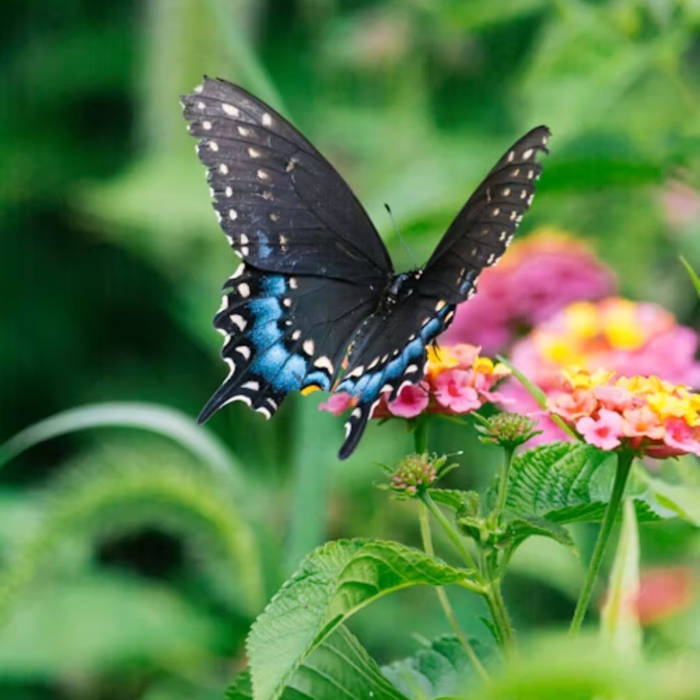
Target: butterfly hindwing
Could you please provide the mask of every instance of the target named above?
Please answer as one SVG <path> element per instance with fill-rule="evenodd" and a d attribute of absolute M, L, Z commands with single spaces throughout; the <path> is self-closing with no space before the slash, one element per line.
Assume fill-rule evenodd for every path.
<path fill-rule="evenodd" d="M 449 324 L 454 313 L 454 305 L 419 302 L 411 295 L 386 314 L 380 312 L 371 317 L 362 330 L 361 345 L 350 353 L 351 366 L 337 387 L 337 391 L 346 391 L 358 401 L 345 425 L 346 438 L 339 452 L 341 458 L 349 456 L 359 442 L 367 422 L 384 393 L 389 401 L 394 400 L 405 385 L 419 383 L 424 376 L 426 368 L 426 348 Z"/>
<path fill-rule="evenodd" d="M 229 368 L 229 374 L 202 411 L 200 420 L 205 420 L 214 412 L 232 401 L 242 401 L 268 418 L 274 413 L 289 392 L 319 390 L 329 391 L 345 352 L 348 336 L 370 309 L 374 298 L 362 294 L 351 283 L 306 276 L 289 276 L 262 271 L 243 263 L 225 285 L 221 306 L 214 319 L 214 325 L 225 338 L 221 355 Z M 326 303 L 318 305 L 316 298 L 321 288 Z"/>

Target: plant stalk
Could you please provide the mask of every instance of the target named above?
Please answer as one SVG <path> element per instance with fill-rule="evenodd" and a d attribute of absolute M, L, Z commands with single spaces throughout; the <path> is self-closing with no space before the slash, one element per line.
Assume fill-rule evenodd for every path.
<path fill-rule="evenodd" d="M 435 587 L 436 593 L 446 618 L 472 664 L 483 680 L 489 680 L 488 673 L 476 654 L 472 646 L 460 626 L 455 615 L 445 591 L 443 587 Z M 425 552 L 430 556 L 434 555 L 428 512 L 427 508 L 424 503 L 418 503 L 419 518 L 422 541 Z"/>
<path fill-rule="evenodd" d="M 611 496 L 606 508 L 601 526 L 588 567 L 584 584 L 577 603 L 569 631 L 570 635 L 576 635 L 580 628 L 588 607 L 595 582 L 609 538 L 613 526 L 618 512 L 634 456 L 632 451 L 619 451 L 617 459 L 617 466 Z"/>
<path fill-rule="evenodd" d="M 495 511 L 496 518 L 498 523 L 505 508 L 509 475 L 511 465 L 514 452 L 514 448 L 504 448 L 504 457 L 499 476 L 499 482 L 497 500 Z"/>
<path fill-rule="evenodd" d="M 420 495 L 420 499 L 427 509 L 435 518 L 459 553 L 468 568 L 478 572 L 476 563 L 466 547 L 462 539 L 449 522 L 427 491 L 423 491 Z"/>
<path fill-rule="evenodd" d="M 414 432 L 414 446 L 417 454 L 422 454 L 427 451 L 428 429 L 429 425 L 428 418 L 422 414 L 416 421 Z"/>

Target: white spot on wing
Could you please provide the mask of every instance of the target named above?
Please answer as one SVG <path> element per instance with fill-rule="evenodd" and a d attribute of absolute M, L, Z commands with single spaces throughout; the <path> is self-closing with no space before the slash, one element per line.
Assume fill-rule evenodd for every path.
<path fill-rule="evenodd" d="M 315 345 L 313 339 L 309 339 L 304 341 L 303 346 L 302 346 L 305 353 L 310 356 L 314 355 Z"/>
<path fill-rule="evenodd" d="M 250 288 L 248 284 L 244 282 L 240 284 L 239 284 L 237 288 L 238 292 L 239 293 L 241 297 L 246 298 L 250 295 Z"/>
<path fill-rule="evenodd" d="M 334 371 L 334 368 L 330 358 L 324 355 L 318 358 L 314 362 L 314 366 L 320 369 L 326 369 L 331 375 Z"/>
<path fill-rule="evenodd" d="M 238 117 L 240 113 L 238 109 L 232 105 L 227 103 L 223 103 L 222 106 L 223 111 L 229 116 Z"/>
<path fill-rule="evenodd" d="M 247 322 L 244 317 L 238 314 L 232 314 L 230 317 L 232 323 L 241 331 L 245 330 L 246 326 L 247 326 Z"/>
<path fill-rule="evenodd" d="M 238 214 L 236 210 L 234 209 L 230 209 L 228 213 L 229 219 L 233 220 L 232 221 L 237 219 L 238 218 Z"/>
<path fill-rule="evenodd" d="M 270 114 L 266 112 L 262 115 L 261 122 L 265 127 L 269 127 L 272 123 L 272 119 Z"/>
<path fill-rule="evenodd" d="M 244 357 L 247 361 L 250 357 L 251 353 L 251 351 L 249 347 L 244 345 L 240 345 L 235 348 L 235 351 L 244 356 Z"/>
<path fill-rule="evenodd" d="M 224 175 L 228 174 L 229 170 L 227 165 L 223 163 L 219 165 L 219 172 Z"/>

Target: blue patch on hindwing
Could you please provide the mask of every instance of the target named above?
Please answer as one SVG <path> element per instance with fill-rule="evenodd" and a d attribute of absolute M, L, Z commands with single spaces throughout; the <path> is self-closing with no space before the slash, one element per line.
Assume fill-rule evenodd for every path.
<path fill-rule="evenodd" d="M 305 376 L 304 385 L 317 385 L 324 391 L 329 391 L 331 384 L 328 374 L 320 370 L 315 370 Z"/>
<path fill-rule="evenodd" d="M 446 306 L 420 330 L 419 336 L 405 346 L 400 355 L 375 372 L 368 372 L 357 378 L 347 378 L 340 382 L 336 390 L 338 392 L 344 391 L 359 397 L 361 403 L 369 402 L 373 400 L 384 384 L 401 376 L 408 365 L 417 360 L 422 360 L 423 351 L 430 341 L 440 333 L 444 326 L 444 319 L 451 307 Z"/>
<path fill-rule="evenodd" d="M 276 391 L 286 393 L 300 388 L 303 384 L 316 383 L 327 391 L 330 387 L 330 380 L 324 372 L 314 371 L 307 376 L 309 360 L 300 354 L 291 352 L 285 345 L 283 332 L 277 323 L 284 317 L 285 312 L 280 301 L 287 291 L 286 278 L 281 275 L 268 275 L 260 279 L 260 296 L 248 302 L 246 306 L 254 320 L 251 328 L 247 335 L 254 347 L 255 355 L 250 369 L 252 374 L 261 378 Z"/>

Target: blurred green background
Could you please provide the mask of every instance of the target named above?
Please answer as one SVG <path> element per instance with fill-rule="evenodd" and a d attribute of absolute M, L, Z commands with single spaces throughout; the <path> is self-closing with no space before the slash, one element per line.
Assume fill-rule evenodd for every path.
<path fill-rule="evenodd" d="M 0 114 L 0 208 L 3 320 L 0 366 L 3 399 L 0 439 L 57 412 L 93 402 L 147 401 L 194 417 L 225 373 L 218 356 L 220 338 L 210 326 L 222 283 L 237 265 L 212 215 L 204 176 L 176 100 L 207 74 L 237 81 L 287 115 L 342 172 L 372 216 L 399 269 L 412 265 L 381 205 L 388 201 L 417 259 L 424 260 L 477 182 L 507 145 L 531 126 L 546 122 L 554 133 L 538 196 L 520 234 L 546 223 L 587 239 L 616 272 L 624 295 L 664 304 L 685 324 L 697 326 L 700 312 L 677 255 L 700 264 L 700 5 L 689 0 L 536 0 L 351 2 L 347 0 L 112 0 L 4 0 L 0 47 L 4 92 Z M 107 427 L 59 435 L 7 463 L 0 474 L 0 696 L 4 698 L 217 698 L 243 662 L 243 640 L 251 620 L 305 553 L 326 538 L 364 535 L 418 542 L 414 513 L 372 486 L 381 477 L 376 461 L 392 463 L 413 444 L 401 423 L 370 427 L 356 455 L 342 465 L 335 457 L 343 433 L 339 419 L 316 410 L 317 396 L 291 397 L 270 424 L 237 403 L 210 420 L 211 438 L 197 436 L 179 415 L 142 409 L 156 431 Z M 565 625 L 580 578 L 580 562 L 553 546 L 537 541 L 519 554 L 505 592 L 521 631 Z M 414 633 L 429 637 L 447 630 L 434 598 L 419 589 L 386 599 L 351 625 L 378 660 L 389 661 L 415 649 L 413 637 L 398 638 L 392 621 L 410 616 Z M 466 450 L 454 484 L 480 485 L 491 471 L 493 457 L 468 430 L 437 424 L 431 440 L 440 451 Z M 670 522 L 641 531 L 647 564 L 683 563 L 699 553 L 698 538 L 687 525 Z M 693 616 L 653 630 L 654 644 L 662 650 L 700 641 Z M 471 633 L 486 638 L 479 604 L 462 595 L 458 614 Z M 91 410 L 65 418 L 68 428 L 101 418 Z M 118 406 L 107 406 L 104 423 L 120 422 Z M 591 531 L 579 532 L 585 551 Z"/>

